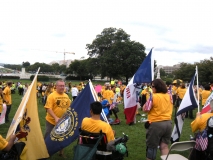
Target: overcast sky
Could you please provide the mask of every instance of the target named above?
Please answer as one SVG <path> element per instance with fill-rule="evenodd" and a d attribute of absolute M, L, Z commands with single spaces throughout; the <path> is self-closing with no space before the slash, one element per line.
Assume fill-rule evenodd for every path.
<path fill-rule="evenodd" d="M 87 58 L 86 44 L 91 44 L 98 34 L 102 32 L 104 28 L 114 27 L 115 28 L 121 28 L 131 36 L 130 39 L 141 43 L 146 47 L 146 54 L 154 46 L 153 54 L 154 58 L 157 62 L 157 65 L 173 65 L 182 62 L 192 63 L 213 57 L 213 0 L 200 1 L 178 0 L 179 1 L 167 0 L 140 0 L 136 1 L 124 0 L 69 0 L 65 1 L 45 0 L 26 1 L 18 0 L 7 0 L 5 1 L 0 1 L 0 63 L 20 64 L 24 61 L 28 61 L 32 64 L 36 62 L 44 63 L 48 63 L 55 60 L 63 60 L 64 56 L 63 52 L 75 52 L 75 55 L 70 54 L 66 54 L 66 59 L 78 59 L 83 57 Z"/>

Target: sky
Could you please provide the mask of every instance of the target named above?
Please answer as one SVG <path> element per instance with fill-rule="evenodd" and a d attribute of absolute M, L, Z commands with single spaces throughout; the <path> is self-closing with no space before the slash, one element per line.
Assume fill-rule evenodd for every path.
<path fill-rule="evenodd" d="M 62 0 L 58 1 L 54 0 L 17 0 L 8 0 L 6 1 L 0 1 L 0 63 L 13 64 L 20 64 L 27 61 L 34 65 L 35 62 L 46 63 L 64 59 L 64 52 L 68 52 L 65 56 L 65 60 L 72 59 L 79 59 L 82 57 L 88 58 L 86 44 L 91 44 L 98 34 L 102 33 L 103 29 L 111 27 L 119 29 L 120 28 L 130 35 L 130 40 L 139 42 L 146 47 L 146 51 L 147 55 L 153 46 L 153 58 L 157 61 L 157 65 L 170 66 L 177 64 L 181 62 L 192 63 L 213 57 L 213 0 L 202 1 L 194 0 L 180 0 L 176 1 L 172 0 L 78 0 Z M 69 54 L 74 52 L 76 55 Z"/>

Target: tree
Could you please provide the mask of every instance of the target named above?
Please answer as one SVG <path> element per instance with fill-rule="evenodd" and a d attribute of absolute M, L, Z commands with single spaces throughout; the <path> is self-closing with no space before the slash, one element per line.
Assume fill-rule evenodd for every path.
<path fill-rule="evenodd" d="M 166 76 L 166 71 L 165 73 L 164 69 L 160 68 L 160 76 L 164 76 L 162 77 Z"/>
<path fill-rule="evenodd" d="M 199 83 L 204 85 L 209 83 L 209 82 L 213 81 L 213 57 L 210 57 L 210 59 L 205 59 L 201 61 L 199 61 L 201 62 L 197 64 L 198 66 L 198 72 L 199 76 L 198 74 L 199 78 L 198 76 Z"/>
<path fill-rule="evenodd" d="M 23 62 L 22 65 L 25 69 L 26 68 L 31 65 L 30 64 L 27 60 L 27 62 Z"/>
<path fill-rule="evenodd" d="M 180 67 L 179 69 L 174 71 L 173 74 L 175 75 L 175 79 L 181 79 L 185 82 L 190 82 L 190 81 L 193 76 L 195 72 L 195 66 L 197 65 L 193 64 L 186 63 L 182 63 L 181 62 Z"/>
<path fill-rule="evenodd" d="M 58 72 L 59 73 L 61 69 L 60 65 L 57 63 L 53 63 L 51 66 L 53 70 L 53 71 L 57 73 Z"/>
<path fill-rule="evenodd" d="M 71 63 L 66 72 L 66 73 L 71 74 L 74 72 L 74 74 L 80 77 L 80 81 L 82 78 L 82 76 L 88 76 L 88 74 L 89 74 L 87 70 L 86 65 L 87 60 L 75 60 L 75 61 Z"/>
<path fill-rule="evenodd" d="M 86 47 L 88 51 L 88 55 L 92 58 L 93 57 L 95 57 L 97 61 L 96 64 L 98 67 L 100 71 L 99 71 L 102 77 L 108 76 L 108 77 L 112 78 L 121 77 L 125 77 L 126 81 L 127 84 L 128 82 L 128 78 L 132 77 L 146 56 L 145 52 L 145 48 L 144 45 L 139 43 L 140 42 L 131 41 L 130 39 L 130 35 L 129 35 L 122 29 L 111 28 L 107 28 L 102 31 L 100 35 L 97 35 L 95 40 L 91 44 L 87 44 Z"/>
<path fill-rule="evenodd" d="M 51 66 L 47 64 L 43 63 L 35 62 L 37 63 L 33 63 L 35 64 L 29 66 L 28 68 L 27 66 L 27 71 L 32 71 L 33 72 L 37 71 L 40 66 L 40 73 L 45 72 L 53 72 L 53 70 Z"/>

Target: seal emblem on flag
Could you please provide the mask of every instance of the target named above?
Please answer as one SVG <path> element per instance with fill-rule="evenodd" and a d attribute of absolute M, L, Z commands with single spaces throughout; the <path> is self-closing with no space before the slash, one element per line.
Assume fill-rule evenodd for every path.
<path fill-rule="evenodd" d="M 74 109 L 69 108 L 65 114 L 64 114 L 60 120 L 56 125 L 51 132 L 50 136 L 53 141 L 65 141 L 63 140 L 67 139 L 73 135 L 75 130 L 76 130 L 76 128 L 78 124 L 77 112 L 74 111 Z"/>

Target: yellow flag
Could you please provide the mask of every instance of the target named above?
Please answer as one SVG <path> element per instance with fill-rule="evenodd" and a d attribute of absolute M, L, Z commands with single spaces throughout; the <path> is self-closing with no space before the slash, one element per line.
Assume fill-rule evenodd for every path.
<path fill-rule="evenodd" d="M 11 134 L 16 133 L 16 136 L 19 142 L 20 141 L 25 142 L 26 146 L 23 152 L 24 155 L 21 156 L 21 159 L 32 160 L 40 159 L 49 157 L 49 155 L 46 147 L 41 129 L 40 124 L 38 113 L 37 97 L 36 93 L 37 81 L 37 77 L 38 71 L 35 76 L 33 81 L 29 87 L 20 104 L 17 110 L 9 129 L 7 135 L 7 140 Z"/>

